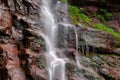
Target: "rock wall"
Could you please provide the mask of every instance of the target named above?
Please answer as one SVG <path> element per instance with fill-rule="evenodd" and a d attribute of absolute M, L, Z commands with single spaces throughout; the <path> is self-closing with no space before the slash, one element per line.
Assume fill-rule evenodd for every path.
<path fill-rule="evenodd" d="M 39 0 L 0 0 L 0 80 L 48 80 L 47 64 L 46 60 L 45 43 L 42 37 L 35 32 L 37 31 L 35 31 L 38 27 L 39 24 L 42 28 L 42 26 L 39 21 L 40 16 L 38 10 L 39 12 L 39 5 L 41 4 Z M 69 42 L 68 46 L 69 48 L 68 49 L 64 49 L 65 47 L 62 38 L 59 42 L 59 46 L 58 51 L 59 55 L 65 58 L 66 62 L 66 75 L 68 79 L 69 80 L 81 80 L 79 79 L 86 80 L 97 80 L 95 79 L 102 80 L 108 80 L 109 78 L 106 79 L 103 75 L 107 76 L 104 74 L 100 74 L 97 72 L 104 73 L 104 69 L 106 72 L 106 69 L 98 67 L 96 72 L 91 67 L 87 67 L 86 64 L 81 64 L 83 63 L 87 63 L 92 64 L 92 62 L 89 63 L 88 58 L 80 57 L 79 58 L 81 65 L 82 66 L 77 66 L 75 59 L 78 54 L 76 53 L 81 53 L 78 55 L 82 55 L 82 52 L 81 47 L 85 46 L 86 44 L 86 38 L 87 40 L 87 45 L 90 49 L 90 53 L 91 53 L 95 52 L 91 49 L 96 48 L 94 49 L 98 51 L 96 53 L 100 52 L 101 53 L 105 52 L 105 54 L 120 54 L 119 45 L 120 44 L 116 44 L 115 51 L 113 47 L 110 45 L 114 43 L 113 42 L 111 38 L 105 39 L 105 35 L 109 35 L 105 33 L 104 32 L 88 28 L 80 27 L 82 26 L 77 26 L 78 33 L 79 37 L 79 52 L 76 51 L 75 40 L 75 34 L 73 29 L 70 29 L 70 33 L 67 39 Z M 119 75 L 120 74 L 115 71 L 119 70 L 119 65 L 116 68 L 112 67 L 111 69 L 107 68 L 107 70 L 115 69 L 110 72 L 106 75 L 108 76 L 111 75 L 113 80 L 120 80 Z M 63 8 L 63 12 L 59 12 L 55 14 L 57 15 L 60 14 L 61 15 L 64 11 L 67 15 L 57 20 L 60 22 L 65 21 L 67 22 L 66 17 L 68 18 L 67 9 Z M 112 56 L 108 56 L 105 60 L 109 61 L 109 58 L 113 58 Z M 117 56 L 116 60 L 119 63 L 119 56 Z M 99 64 L 98 59 L 95 63 Z M 98 39 L 97 40 L 95 44 L 94 39 Z M 101 62 L 105 61 L 104 60 L 103 58 L 100 62 Z M 95 37 L 94 34 L 98 34 Z M 74 3 L 75 0 L 71 2 Z M 85 60 L 85 61 L 80 60 L 82 59 Z M 56 1 L 52 3 L 56 3 Z M 60 27 L 63 28 L 64 26 Z M 100 40 L 101 42 L 97 41 Z M 78 0 L 76 0 L 77 3 Z"/>

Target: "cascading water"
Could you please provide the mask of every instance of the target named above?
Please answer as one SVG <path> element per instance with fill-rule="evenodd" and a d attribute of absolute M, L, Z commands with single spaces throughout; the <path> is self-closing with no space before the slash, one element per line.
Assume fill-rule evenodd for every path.
<path fill-rule="evenodd" d="M 76 42 L 76 54 L 77 54 L 76 58 L 77 66 L 80 67 L 80 64 L 78 51 L 78 35 L 76 27 L 73 27 L 74 29 L 76 40 L 75 38 Z"/>
<path fill-rule="evenodd" d="M 75 44 L 76 46 L 75 45 L 76 50 L 75 55 L 75 60 L 77 64 L 77 65 L 80 69 L 80 65 L 79 56 L 80 58 L 78 51 L 78 36 L 77 29 L 74 25 L 66 23 L 61 23 L 61 25 L 65 26 L 63 28 L 65 32 L 63 33 L 69 34 L 69 31 L 67 30 L 72 29 L 74 31 L 75 39 Z M 68 49 L 68 43 L 67 40 L 65 46 L 67 46 Z M 66 37 L 66 39 L 67 39 L 67 38 Z"/>
<path fill-rule="evenodd" d="M 58 26 L 56 26 L 53 14 L 52 15 L 52 10 L 50 9 L 51 5 L 51 0 L 42 0 L 42 5 L 40 7 L 41 11 L 40 9 L 41 21 L 42 22 L 44 29 L 43 27 L 43 31 L 45 32 L 41 33 L 41 36 L 45 39 L 47 51 L 48 54 L 49 52 L 48 56 L 49 55 L 47 58 L 49 74 L 49 80 L 65 80 L 65 61 L 57 56 L 56 53 L 56 38 L 57 30 Z"/>

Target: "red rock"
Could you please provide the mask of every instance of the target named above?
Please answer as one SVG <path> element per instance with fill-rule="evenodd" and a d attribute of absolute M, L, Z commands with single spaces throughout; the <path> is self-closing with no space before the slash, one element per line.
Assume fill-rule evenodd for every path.
<path fill-rule="evenodd" d="M 0 30 L 4 31 L 5 33 L 11 35 L 12 22 L 12 18 L 10 13 L 7 11 L 0 11 Z"/>
<path fill-rule="evenodd" d="M 120 67 L 118 68 L 117 68 L 109 70 L 112 77 L 113 77 L 117 80 L 120 80 Z"/>
<path fill-rule="evenodd" d="M 9 76 L 10 74 L 11 80 L 25 80 L 25 76 L 23 72 L 22 73 L 22 69 L 21 69 L 19 64 L 19 60 L 17 56 L 18 56 L 18 50 L 14 47 L 15 46 L 11 44 L 7 44 L 5 45 L 1 45 L 3 49 L 3 50 L 7 52 L 8 60 L 6 67 L 8 71 Z"/>

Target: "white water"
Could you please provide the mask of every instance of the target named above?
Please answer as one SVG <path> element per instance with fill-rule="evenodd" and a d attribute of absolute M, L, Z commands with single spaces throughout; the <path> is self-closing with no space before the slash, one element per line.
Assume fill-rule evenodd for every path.
<path fill-rule="evenodd" d="M 78 35 L 76 27 L 74 25 L 65 23 L 61 23 L 63 26 L 64 24 L 64 29 L 65 27 L 64 31 L 66 29 L 68 31 L 68 27 L 71 28 L 75 29 L 74 30 L 75 35 L 75 39 L 76 45 L 75 43 L 76 47 L 76 53 L 75 51 L 76 57 L 75 55 L 76 62 L 78 67 L 82 67 L 80 65 L 79 57 L 80 58 L 78 51 Z M 68 44 L 67 42 L 66 46 Z M 68 33 L 69 32 L 67 32 L 67 33 Z M 68 47 L 67 46 L 67 48 L 68 48 Z"/>
<path fill-rule="evenodd" d="M 76 40 L 75 38 L 76 42 L 76 55 L 77 53 L 76 58 L 77 66 L 80 67 L 80 63 L 79 58 L 80 57 L 78 51 L 78 35 L 76 27 L 73 27 L 74 29 Z"/>
<path fill-rule="evenodd" d="M 45 32 L 41 33 L 41 36 L 45 39 L 47 51 L 48 54 L 47 59 L 48 64 L 49 76 L 49 80 L 66 80 L 65 77 L 65 61 L 63 59 L 59 58 L 58 57 L 56 54 L 56 47 L 55 49 L 56 45 L 56 41 L 57 37 L 56 38 L 57 32 L 57 30 L 58 26 L 56 26 L 53 14 L 52 15 L 52 11 L 50 7 L 51 3 L 51 1 L 49 0 L 42 0 L 41 13 L 40 11 L 41 19 L 42 23 L 44 28 L 43 28 L 44 30 L 43 31 Z"/>

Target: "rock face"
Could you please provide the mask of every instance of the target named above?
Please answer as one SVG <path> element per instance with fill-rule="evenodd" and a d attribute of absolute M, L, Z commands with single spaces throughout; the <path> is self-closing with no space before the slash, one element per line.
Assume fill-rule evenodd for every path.
<path fill-rule="evenodd" d="M 39 8 L 41 4 L 39 0 L 0 0 L 0 80 L 48 80 L 47 64 L 46 59 L 47 54 L 46 56 L 45 42 L 41 36 L 37 34 L 35 30 L 37 30 L 40 23 L 39 20 L 40 16 L 38 12 Z M 58 56 L 65 58 L 66 62 L 66 75 L 68 79 L 69 80 L 81 80 L 79 79 L 86 80 L 120 80 L 120 76 L 119 72 L 120 68 L 120 60 L 119 56 L 104 56 L 103 59 L 100 55 L 96 57 L 96 55 L 91 58 L 90 57 L 90 56 L 85 58 L 83 57 L 79 57 L 78 61 L 79 60 L 81 64 L 81 66 L 77 66 L 76 63 L 76 59 L 77 53 L 81 53 L 86 54 L 91 53 L 120 54 L 119 44 L 113 41 L 112 36 L 104 32 L 89 28 L 85 28 L 81 26 L 80 25 L 76 27 L 78 35 L 79 43 L 79 52 L 76 51 L 76 42 L 75 29 L 74 31 L 75 26 L 72 25 L 68 26 L 68 30 L 64 31 L 62 30 L 64 30 L 66 26 L 59 23 L 64 22 L 68 23 L 67 20 L 68 19 L 67 6 L 61 2 L 54 0 L 54 6 L 56 2 L 58 4 L 60 4 L 55 8 L 61 8 L 58 11 L 54 10 L 58 19 L 60 30 L 58 45 L 59 45 L 58 50 L 57 49 Z M 97 11 L 97 9 L 93 7 L 89 10 L 94 9 L 94 11 Z M 90 65 L 86 65 L 87 61 L 88 61 Z M 62 5 L 62 7 L 59 7 L 59 5 Z M 119 46 L 114 45 L 112 44 L 116 44 Z M 104 63 L 105 66 L 101 65 Z M 95 2 L 97 1 L 93 0 L 91 0 Z M 94 58 L 98 58 L 94 60 Z M 96 72 L 93 70 L 97 70 Z M 39 26 L 42 27 L 42 25 Z M 96 66 L 98 67 L 93 67 Z"/>
<path fill-rule="evenodd" d="M 120 10 L 120 5 L 119 7 L 120 1 L 118 0 L 110 0 L 112 1 L 104 0 L 86 0 L 82 1 L 74 0 L 69 0 L 69 1 L 72 5 L 81 6 L 88 6 L 92 5 L 92 6 L 105 7 L 111 9 L 109 10 L 118 11 Z"/>
<path fill-rule="evenodd" d="M 27 29 L 36 25 L 34 21 L 39 18 L 37 18 L 35 17 L 39 15 L 34 14 L 37 13 L 37 8 L 38 4 L 39 4 L 37 0 L 34 0 L 34 2 L 23 0 L 21 1 L 23 2 L 19 2 L 19 0 L 10 0 L 12 1 L 4 0 L 0 0 L 1 4 L 0 5 L 0 80 L 47 80 L 46 70 L 44 65 L 46 65 L 45 62 L 45 61 L 44 62 L 44 64 L 40 65 L 37 64 L 43 63 L 43 60 L 46 60 L 45 59 L 45 55 L 44 54 L 42 59 L 42 55 L 38 54 L 41 49 L 43 45 L 43 44 L 38 41 L 41 40 L 42 42 L 42 39 L 40 39 L 34 36 L 29 32 L 27 32 Z M 22 4 L 22 5 L 19 4 L 23 3 Z M 29 16 L 29 17 L 27 16 L 28 14 Z M 41 58 L 42 60 L 40 60 Z M 35 46 L 32 46 L 33 45 Z"/>
<path fill-rule="evenodd" d="M 99 20 L 98 17 L 98 16 L 101 18 L 102 20 L 104 15 L 104 13 L 102 13 L 100 11 L 101 9 L 105 10 L 109 12 L 113 15 L 113 18 L 111 19 L 109 19 L 106 21 L 105 22 L 106 25 L 112 28 L 116 31 L 120 32 L 120 14 L 119 16 L 120 12 L 120 1 L 118 0 L 109 0 L 111 1 L 107 0 L 86 0 L 82 1 L 82 0 L 81 1 L 77 0 L 69 0 L 68 2 L 72 5 L 77 6 L 83 9 L 83 11 L 81 11 L 93 19 L 92 21 L 95 23 L 99 23 L 101 22 L 97 20 Z M 95 15 L 95 14 L 99 14 L 100 14 L 100 15 L 98 15 L 97 18 L 94 17 L 97 17 Z M 103 15 L 101 17 L 100 16 L 101 14 Z M 107 16 L 109 16 L 108 14 Z"/>
<path fill-rule="evenodd" d="M 81 26 L 83 25 L 80 25 L 78 29 L 79 39 L 79 46 L 81 49 L 84 48 L 84 52 L 87 51 L 88 48 L 88 51 L 94 52 L 95 49 L 98 53 L 103 53 L 107 54 L 110 53 L 114 53 L 112 48 L 113 48 L 115 43 L 111 35 L 105 32 L 90 28 L 85 28 Z"/>

